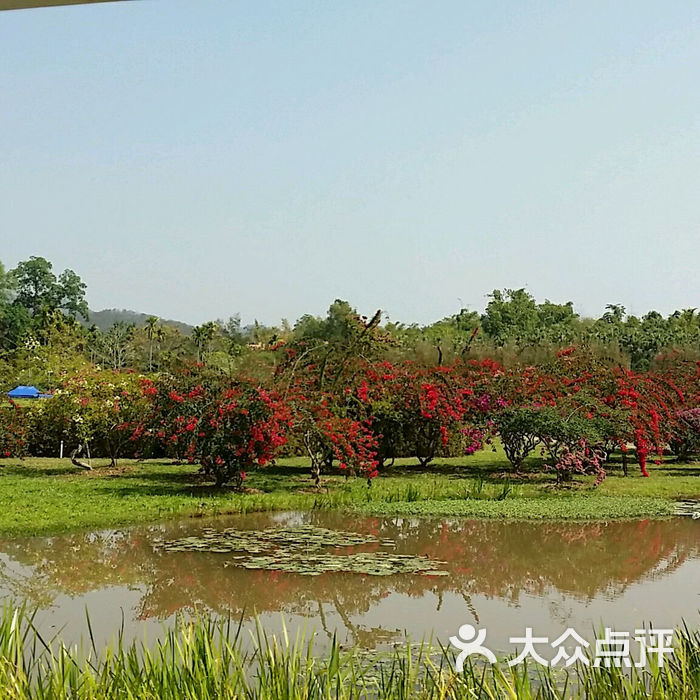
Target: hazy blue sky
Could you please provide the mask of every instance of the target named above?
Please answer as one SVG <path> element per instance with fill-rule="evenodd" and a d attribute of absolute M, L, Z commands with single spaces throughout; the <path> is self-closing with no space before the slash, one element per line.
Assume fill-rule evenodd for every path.
<path fill-rule="evenodd" d="M 274 322 L 307 312 L 322 313 L 334 297 L 346 298 L 365 313 L 381 307 L 395 320 L 428 322 L 467 307 L 482 309 L 492 288 L 525 286 L 540 299 L 572 300 L 582 313 L 599 313 L 608 302 L 624 303 L 634 313 L 700 305 L 700 3 L 652 0 L 555 2 L 264 2 L 143 0 L 130 2 L 0 13 L 0 258 L 8 267 L 34 253 L 76 270 L 88 284 L 91 308 L 126 307 L 193 322 L 241 312 L 244 321 Z"/>

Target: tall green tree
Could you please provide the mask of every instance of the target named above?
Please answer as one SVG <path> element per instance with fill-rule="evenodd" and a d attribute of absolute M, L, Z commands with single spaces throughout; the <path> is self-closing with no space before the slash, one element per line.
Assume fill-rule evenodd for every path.
<path fill-rule="evenodd" d="M 510 340 L 520 343 L 532 336 L 537 326 L 538 318 L 536 303 L 534 297 L 524 289 L 493 290 L 481 320 L 484 331 L 493 340 L 496 345 L 503 345 Z"/>
<path fill-rule="evenodd" d="M 15 335 L 18 322 L 11 303 L 13 288 L 13 282 L 12 277 L 5 269 L 4 265 L 0 261 L 0 349 L 10 349 L 12 339 Z M 23 320 L 19 325 L 23 327 L 28 322 L 28 318 Z"/>
<path fill-rule="evenodd" d="M 88 307 L 85 297 L 86 285 L 74 271 L 66 269 L 57 278 L 53 271 L 51 262 L 42 257 L 32 256 L 29 260 L 20 262 L 9 274 L 12 287 L 12 305 L 25 310 L 26 316 L 32 319 L 31 326 L 35 329 L 39 328 L 46 318 L 50 317 L 54 312 L 59 311 L 74 319 L 80 316 L 88 318 Z"/>

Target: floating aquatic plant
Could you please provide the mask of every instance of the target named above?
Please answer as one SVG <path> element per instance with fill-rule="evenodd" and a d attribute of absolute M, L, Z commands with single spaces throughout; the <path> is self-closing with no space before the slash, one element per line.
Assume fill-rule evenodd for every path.
<path fill-rule="evenodd" d="M 388 539 L 379 539 L 373 535 L 333 530 L 309 526 L 297 526 L 259 530 L 238 530 L 231 528 L 220 531 L 205 529 L 200 536 L 191 536 L 164 542 L 160 545 L 166 552 L 207 552 L 233 555 L 225 564 L 251 569 L 274 570 L 313 576 L 328 572 L 343 572 L 377 576 L 383 576 L 401 573 L 436 575 L 448 575 L 439 568 L 446 563 L 421 556 L 380 551 L 345 554 L 324 552 L 324 548 L 336 548 L 376 545 L 383 547 L 394 547 L 395 543 Z"/>
<path fill-rule="evenodd" d="M 239 565 L 245 568 L 275 570 L 313 576 L 328 572 L 345 572 L 376 576 L 384 576 L 401 573 L 436 575 L 447 575 L 447 572 L 439 570 L 439 566 L 445 563 L 420 556 L 395 554 L 384 552 L 366 552 L 354 554 L 343 555 L 320 553 L 306 555 L 301 553 L 272 555 L 255 557 L 242 561 Z"/>

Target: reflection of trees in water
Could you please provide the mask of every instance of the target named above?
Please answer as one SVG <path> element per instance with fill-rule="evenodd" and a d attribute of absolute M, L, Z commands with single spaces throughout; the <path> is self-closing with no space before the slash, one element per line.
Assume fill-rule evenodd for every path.
<path fill-rule="evenodd" d="M 26 601 L 34 608 L 44 608 L 50 606 L 57 592 L 47 586 L 47 582 L 43 579 L 38 577 L 32 567 L 18 566 L 5 555 L 0 555 L 0 598 L 5 598 L 5 602 L 19 607 Z"/>
<path fill-rule="evenodd" d="M 548 523 L 476 521 L 445 521 L 406 519 L 367 519 L 353 523 L 353 528 L 396 541 L 397 551 L 422 554 L 448 562 L 449 577 L 403 575 L 378 577 L 328 573 L 313 577 L 236 568 L 225 556 L 204 552 L 166 552 L 154 549 L 153 541 L 164 533 L 161 528 L 145 528 L 119 533 L 78 534 L 49 538 L 16 539 L 0 542 L 0 549 L 16 562 L 31 567 L 31 575 L 6 566 L 0 569 L 0 585 L 10 596 L 28 598 L 30 605 L 48 606 L 57 594 L 79 595 L 105 586 L 144 586 L 139 613 L 141 618 L 165 618 L 178 611 L 190 611 L 199 605 L 218 613 L 251 616 L 255 613 L 277 612 L 315 616 L 324 628 L 325 616 L 334 611 L 358 642 L 386 633 L 357 626 L 351 616 L 363 614 L 394 592 L 416 597 L 435 592 L 439 605 L 445 593 L 461 594 L 470 606 L 471 596 L 480 594 L 516 602 L 521 594 L 538 595 L 553 587 L 564 593 L 586 599 L 602 594 L 618 594 L 631 583 L 672 572 L 690 557 L 700 556 L 699 524 L 684 520 L 595 523 Z M 348 522 L 338 515 L 311 514 L 308 519 L 314 524 L 348 529 Z M 342 549 L 348 553 L 374 547 Z M 269 521 L 259 520 L 252 527 L 262 527 Z"/>
<path fill-rule="evenodd" d="M 0 550 L 22 565 L 32 567 L 31 576 L 37 589 L 41 585 L 41 596 L 47 596 L 52 600 L 57 594 L 80 595 L 107 585 L 135 586 L 144 583 L 152 571 L 152 564 L 147 560 L 152 552 L 152 541 L 145 532 L 101 532 L 87 534 L 83 533 L 43 538 L 22 538 L 0 541 Z M 13 572 L 6 570 L 5 575 L 0 582 L 9 592 L 15 593 L 19 580 L 13 576 Z M 29 602 L 42 604 L 30 597 Z"/>
<path fill-rule="evenodd" d="M 540 595 L 552 586 L 563 593 L 587 599 L 602 594 L 618 595 L 631 583 L 672 572 L 690 557 L 700 555 L 700 531 L 695 523 L 683 520 L 574 523 L 553 522 L 437 521 L 408 519 L 376 520 L 375 530 L 380 537 L 393 539 L 402 545 L 409 541 L 417 543 L 414 552 L 449 561 L 452 575 L 444 584 L 451 589 L 517 601 L 521 594 Z"/>

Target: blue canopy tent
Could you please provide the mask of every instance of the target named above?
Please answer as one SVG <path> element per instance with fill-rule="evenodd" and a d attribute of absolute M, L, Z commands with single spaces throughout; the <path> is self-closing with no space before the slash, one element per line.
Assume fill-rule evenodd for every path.
<path fill-rule="evenodd" d="M 14 399 L 42 398 L 46 398 L 52 396 L 49 394 L 42 394 L 35 386 L 27 386 L 21 385 L 12 390 L 7 394 L 9 398 Z"/>

